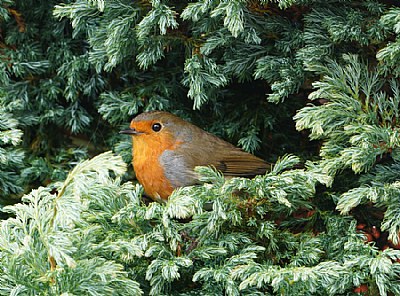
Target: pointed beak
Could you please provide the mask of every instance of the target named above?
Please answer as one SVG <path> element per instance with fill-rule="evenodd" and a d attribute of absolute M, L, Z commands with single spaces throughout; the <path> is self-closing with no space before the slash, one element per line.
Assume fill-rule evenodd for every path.
<path fill-rule="evenodd" d="M 130 129 L 123 130 L 118 133 L 120 134 L 135 135 L 140 134 L 142 133 L 135 130 L 136 129 L 128 128 Z"/>

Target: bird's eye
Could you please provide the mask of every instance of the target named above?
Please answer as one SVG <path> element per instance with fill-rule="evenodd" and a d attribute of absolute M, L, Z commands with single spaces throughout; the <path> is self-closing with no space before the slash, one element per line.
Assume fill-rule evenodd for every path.
<path fill-rule="evenodd" d="M 152 126 L 152 130 L 156 132 L 159 132 L 160 131 L 162 127 L 160 123 L 154 123 Z"/>

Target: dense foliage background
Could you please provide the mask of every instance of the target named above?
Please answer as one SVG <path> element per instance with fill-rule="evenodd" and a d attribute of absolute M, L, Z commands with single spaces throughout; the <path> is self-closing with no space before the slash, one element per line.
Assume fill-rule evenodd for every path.
<path fill-rule="evenodd" d="M 397 1 L 269 0 L 133 1 L 123 0 L 31 1 L 0 0 L 0 206 L 3 210 L 0 232 L 0 295 L 400 295 L 400 118 L 400 5 Z M 129 138 L 118 134 L 137 113 L 153 109 L 168 110 L 269 161 L 276 162 L 273 171 L 252 180 L 237 178 L 225 181 L 219 173 L 207 168 L 198 168 L 206 185 L 178 189 L 165 204 L 144 202 L 130 165 L 131 145 Z"/>

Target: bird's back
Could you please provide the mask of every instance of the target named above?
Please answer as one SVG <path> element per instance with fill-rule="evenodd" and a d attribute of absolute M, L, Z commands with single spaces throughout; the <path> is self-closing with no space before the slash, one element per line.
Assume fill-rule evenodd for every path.
<path fill-rule="evenodd" d="M 170 176 L 172 183 L 178 186 L 185 186 L 197 183 L 197 176 L 192 172 L 196 166 L 212 166 L 223 173 L 226 176 L 252 177 L 259 174 L 265 174 L 271 167 L 271 165 L 259 158 L 238 148 L 231 144 L 191 124 L 189 124 L 176 140 L 182 143 L 173 151 L 166 151 L 160 159 L 166 169 L 166 175 Z"/>

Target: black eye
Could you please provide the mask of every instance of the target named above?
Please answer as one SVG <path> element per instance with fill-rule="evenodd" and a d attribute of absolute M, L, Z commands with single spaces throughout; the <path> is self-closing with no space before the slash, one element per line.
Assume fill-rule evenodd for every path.
<path fill-rule="evenodd" d="M 152 126 L 152 130 L 156 132 L 160 131 L 162 127 L 160 123 L 154 123 Z"/>

